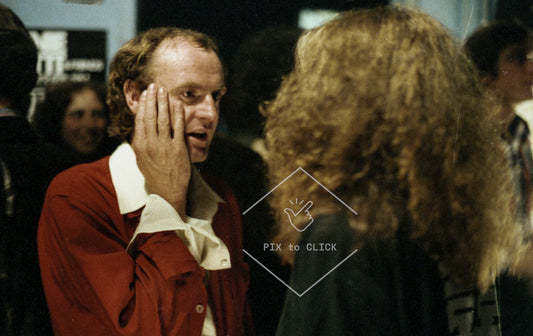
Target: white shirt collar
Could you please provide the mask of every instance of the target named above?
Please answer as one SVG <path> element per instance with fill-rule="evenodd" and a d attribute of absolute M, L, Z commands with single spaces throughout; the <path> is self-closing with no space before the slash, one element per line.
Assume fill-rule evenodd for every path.
<path fill-rule="evenodd" d="M 136 211 L 146 205 L 133 237 L 127 249 L 135 239 L 138 233 L 163 231 L 173 229 L 178 236 L 185 244 L 193 256 L 204 269 L 211 270 L 227 269 L 231 267 L 230 254 L 224 242 L 216 236 L 211 225 L 212 219 L 217 211 L 219 202 L 225 202 L 222 198 L 212 190 L 194 168 L 190 177 L 188 198 L 192 218 L 187 216 L 187 222 L 183 222 L 177 212 L 165 201 L 157 195 L 149 195 L 145 187 L 145 180 L 137 165 L 135 154 L 130 144 L 124 141 L 109 158 L 109 164 L 112 181 L 117 195 L 120 213 L 124 214 Z M 216 335 L 216 330 L 211 309 L 208 304 L 202 331 L 202 335 Z M 171 212 L 167 215 L 165 211 Z M 158 202 L 159 198 L 163 203 Z"/>
<path fill-rule="evenodd" d="M 117 196 L 120 213 L 125 214 L 133 212 L 145 206 L 149 195 L 145 187 L 145 180 L 137 165 L 134 151 L 129 143 L 123 142 L 114 152 L 110 157 L 109 162 L 111 177 Z M 190 215 L 196 218 L 210 220 L 215 214 L 218 208 L 217 203 L 224 201 L 203 179 L 197 171 L 193 168 L 189 187 Z"/>

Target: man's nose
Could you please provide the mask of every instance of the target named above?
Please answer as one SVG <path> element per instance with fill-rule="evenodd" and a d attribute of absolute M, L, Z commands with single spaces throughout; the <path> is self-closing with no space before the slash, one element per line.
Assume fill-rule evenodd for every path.
<path fill-rule="evenodd" d="M 215 120 L 218 114 L 218 107 L 216 102 L 212 96 L 210 95 L 206 95 L 202 102 L 199 104 L 198 109 L 196 113 L 197 118 L 203 119 L 207 119 L 211 121 Z"/>

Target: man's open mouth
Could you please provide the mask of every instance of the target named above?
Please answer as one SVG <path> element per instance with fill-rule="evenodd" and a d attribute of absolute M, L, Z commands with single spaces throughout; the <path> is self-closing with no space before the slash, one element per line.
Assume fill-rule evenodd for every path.
<path fill-rule="evenodd" d="M 190 136 L 199 139 L 205 139 L 207 137 L 207 133 L 203 132 L 190 132 L 192 133 L 188 133 L 185 135 Z"/>

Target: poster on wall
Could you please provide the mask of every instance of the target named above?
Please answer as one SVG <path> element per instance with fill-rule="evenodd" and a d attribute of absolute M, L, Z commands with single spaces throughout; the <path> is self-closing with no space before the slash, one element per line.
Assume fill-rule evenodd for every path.
<path fill-rule="evenodd" d="M 41 29 L 35 28 L 30 30 L 30 34 L 38 47 L 38 58 L 37 71 L 39 76 L 36 87 L 32 93 L 32 105 L 30 108 L 30 115 L 33 110 L 36 103 L 40 101 L 44 98 L 44 90 L 47 85 L 65 81 L 73 81 L 78 82 L 91 80 L 105 83 L 106 75 L 106 31 L 100 31 L 72 30 L 58 29 Z"/>

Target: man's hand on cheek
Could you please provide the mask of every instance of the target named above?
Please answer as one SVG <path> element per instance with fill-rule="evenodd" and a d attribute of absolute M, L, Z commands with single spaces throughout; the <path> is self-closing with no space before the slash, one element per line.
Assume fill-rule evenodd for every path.
<path fill-rule="evenodd" d="M 141 94 L 138 111 L 135 120 L 135 128 L 132 143 L 132 147 L 135 152 L 138 166 L 145 179 L 146 186 L 149 193 L 156 194 L 160 196 L 168 202 L 177 210 L 181 217 L 185 219 L 185 212 L 188 186 L 191 172 L 191 166 L 188 152 L 184 136 L 184 110 L 181 103 L 177 101 L 173 128 L 170 124 L 170 116 L 168 92 L 162 87 L 158 89 L 154 84 L 150 84 L 147 90 Z"/>

